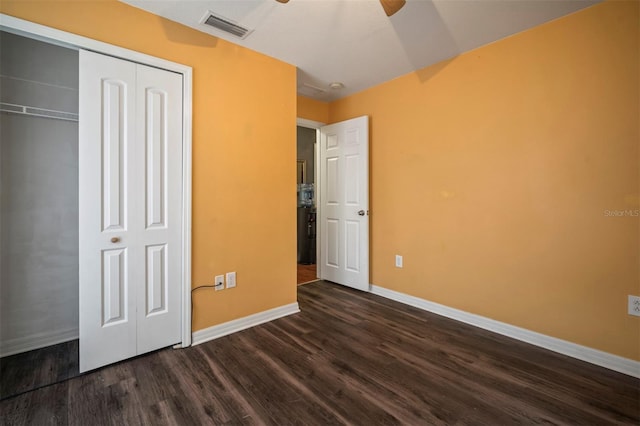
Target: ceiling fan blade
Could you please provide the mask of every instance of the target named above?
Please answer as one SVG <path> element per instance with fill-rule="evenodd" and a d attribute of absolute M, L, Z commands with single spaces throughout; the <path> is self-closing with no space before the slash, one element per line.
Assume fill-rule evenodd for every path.
<path fill-rule="evenodd" d="M 386 15 L 390 17 L 391 16 L 397 12 L 405 5 L 406 1 L 407 0 L 380 0 L 380 2 L 385 11 Z"/>
<path fill-rule="evenodd" d="M 286 3 L 290 0 L 275 0 L 281 3 Z"/>

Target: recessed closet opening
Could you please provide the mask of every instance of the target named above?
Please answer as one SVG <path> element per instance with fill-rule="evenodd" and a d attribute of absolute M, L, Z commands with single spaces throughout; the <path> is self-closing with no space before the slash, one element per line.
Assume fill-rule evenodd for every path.
<path fill-rule="evenodd" d="M 78 131 L 78 51 L 5 32 L 0 32 L 0 100 L 1 104 L 0 125 L 0 280 L 0 355 L 2 359 L 2 397 L 30 386 L 37 387 L 72 376 L 78 373 Z M 28 357 L 31 370 L 39 370 L 44 356 L 51 361 L 35 382 L 36 375 L 13 369 L 11 361 L 17 357 Z"/>
<path fill-rule="evenodd" d="M 1 135 L 0 154 L 0 344 L 2 397 L 58 382 L 81 371 L 91 370 L 137 355 L 168 347 L 188 347 L 191 343 L 191 233 L 192 67 L 0 14 Z"/>

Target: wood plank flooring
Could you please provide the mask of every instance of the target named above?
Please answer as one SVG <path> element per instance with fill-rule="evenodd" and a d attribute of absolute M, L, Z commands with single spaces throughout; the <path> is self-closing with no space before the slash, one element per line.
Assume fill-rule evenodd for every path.
<path fill-rule="evenodd" d="M 360 425 L 565 424 L 577 425 L 640 424 L 640 380 L 633 378 L 375 296 L 325 282 L 318 282 L 298 287 L 299 301 L 302 312 L 191 348 L 162 350 L 0 402 L 2 425 L 38 424 L 85 425 L 119 424 L 180 425 L 323 425 L 346 424 Z"/>
<path fill-rule="evenodd" d="M 297 264 L 297 283 L 298 285 L 307 283 L 317 281 L 317 273 L 316 264 L 307 265 Z"/>
<path fill-rule="evenodd" d="M 0 363 L 0 399 L 2 399 L 73 377 L 79 375 L 78 350 L 78 339 L 43 348 L 1 358 Z"/>

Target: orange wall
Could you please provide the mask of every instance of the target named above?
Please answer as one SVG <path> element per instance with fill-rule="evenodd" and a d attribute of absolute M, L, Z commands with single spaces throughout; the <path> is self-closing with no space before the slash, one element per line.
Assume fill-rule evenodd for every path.
<path fill-rule="evenodd" d="M 371 199 L 372 221 L 371 276 L 374 284 L 628 358 L 640 361 L 640 318 L 626 314 L 627 294 L 640 295 L 639 217 L 606 217 L 605 210 L 638 210 L 640 133 L 639 2 L 606 2 L 378 86 L 330 104 L 330 123 L 366 114 L 371 117 Z M 404 255 L 404 269 L 394 268 L 394 254 Z"/>
<path fill-rule="evenodd" d="M 316 100 L 304 96 L 298 95 L 297 98 L 297 117 L 319 122 L 323 123 L 327 123 L 329 119 L 329 103 Z"/>
<path fill-rule="evenodd" d="M 237 288 L 218 292 L 208 288 L 194 292 L 194 331 L 199 329 L 296 301 L 295 241 L 296 73 L 293 66 L 188 28 L 113 0 L 87 1 L 4 1 L 0 3 L 0 12 L 10 15 L 187 65 L 193 67 L 193 213 L 192 273 L 193 286 L 213 283 L 214 275 L 237 271 Z"/>

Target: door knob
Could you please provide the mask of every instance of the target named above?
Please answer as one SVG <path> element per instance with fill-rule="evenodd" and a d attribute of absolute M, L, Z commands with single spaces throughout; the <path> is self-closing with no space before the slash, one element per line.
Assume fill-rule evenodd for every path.
<path fill-rule="evenodd" d="M 358 215 L 363 216 L 365 215 L 365 211 L 363 210 L 359 210 L 358 213 Z"/>
<path fill-rule="evenodd" d="M 120 242 L 120 238 L 118 237 L 112 237 L 110 241 L 113 243 L 117 243 Z"/>

